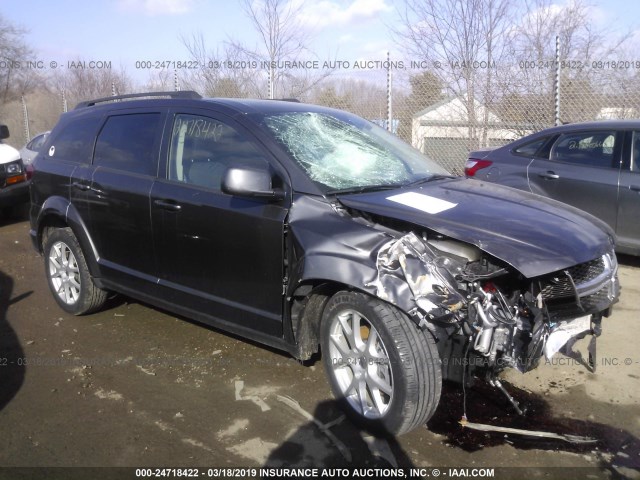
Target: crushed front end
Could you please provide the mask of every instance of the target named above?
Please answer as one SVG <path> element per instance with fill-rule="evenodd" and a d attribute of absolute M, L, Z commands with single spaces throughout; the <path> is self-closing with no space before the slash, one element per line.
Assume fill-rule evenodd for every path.
<path fill-rule="evenodd" d="M 431 330 L 438 342 L 445 378 L 462 381 L 465 373 L 479 368 L 485 370 L 490 381 L 496 381 L 496 375 L 507 366 L 526 372 L 536 367 L 543 354 L 550 358 L 565 345 L 588 334 L 599 336 L 602 317 L 608 317 L 619 295 L 616 255 L 612 250 L 590 261 L 533 278 L 526 278 L 510 265 L 487 254 L 475 246 L 438 235 L 411 233 L 390 241 L 379 250 L 377 258 L 378 275 L 368 286 L 374 288 L 377 296 L 397 305 L 410 314 L 420 327 Z"/>

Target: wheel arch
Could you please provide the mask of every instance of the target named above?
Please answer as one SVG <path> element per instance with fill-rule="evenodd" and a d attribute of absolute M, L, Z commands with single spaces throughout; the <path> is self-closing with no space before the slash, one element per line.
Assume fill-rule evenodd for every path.
<path fill-rule="evenodd" d="M 366 285 L 376 278 L 377 271 L 374 265 L 370 266 L 349 256 L 353 252 L 339 252 L 321 251 L 308 253 L 297 262 L 296 267 L 291 270 L 291 281 L 288 297 L 287 314 L 291 322 L 290 326 L 293 344 L 293 353 L 299 360 L 308 360 L 315 353 L 319 352 L 320 338 L 320 325 L 324 307 L 330 298 L 337 292 L 341 290 L 355 290 L 375 296 L 375 288 L 366 289 Z"/>
<path fill-rule="evenodd" d="M 314 354 L 319 352 L 320 340 L 320 327 L 324 309 L 330 298 L 339 291 L 349 289 L 349 286 L 339 282 L 325 279 L 309 279 L 299 284 L 289 298 L 288 310 L 291 321 L 291 331 L 294 343 L 293 355 L 300 360 L 309 360 Z"/>
<path fill-rule="evenodd" d="M 340 291 L 360 292 L 397 308 L 420 329 L 420 319 L 412 315 L 401 305 L 379 295 L 375 283 L 379 273 L 374 263 L 358 258 L 354 258 L 344 254 L 314 252 L 314 254 L 305 256 L 303 261 L 298 262 L 298 268 L 292 272 L 291 290 L 288 296 L 287 314 L 290 322 L 294 356 L 301 360 L 306 360 L 319 351 L 321 320 L 325 305 L 333 295 Z"/>
<path fill-rule="evenodd" d="M 61 197 L 49 197 L 42 206 L 38 215 L 36 223 L 36 242 L 38 250 L 42 255 L 43 251 L 43 244 L 46 239 L 47 229 L 52 228 L 64 228 L 69 227 L 77 238 L 84 254 L 90 272 L 93 277 L 99 277 L 98 254 L 85 223 L 74 205 L 67 200 Z"/>
<path fill-rule="evenodd" d="M 331 279 L 308 279 L 298 284 L 289 298 L 288 309 L 294 345 L 292 354 L 300 360 L 307 360 L 320 351 L 320 334 L 321 324 L 325 308 L 330 299 L 339 292 L 351 292 L 360 293 L 385 303 L 397 309 L 414 323 L 417 329 L 421 329 L 418 320 L 397 305 L 376 295 L 374 291 Z M 437 337 L 434 331 L 429 331 L 436 339 Z"/>

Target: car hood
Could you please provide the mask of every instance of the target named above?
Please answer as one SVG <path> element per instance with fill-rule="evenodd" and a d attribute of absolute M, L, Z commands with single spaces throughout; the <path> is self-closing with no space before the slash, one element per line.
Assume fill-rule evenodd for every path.
<path fill-rule="evenodd" d="M 457 178 L 425 184 L 419 187 L 339 196 L 339 201 L 346 207 L 415 224 L 449 237 L 475 245 L 484 251 L 510 264 L 525 276 L 530 278 L 556 271 L 591 260 L 613 249 L 614 236 L 609 227 L 589 214 L 549 199 L 511 188 L 469 179 Z"/>
<path fill-rule="evenodd" d="M 0 143 L 0 164 L 4 164 L 12 162 L 20 159 L 19 151 L 7 144 Z"/>

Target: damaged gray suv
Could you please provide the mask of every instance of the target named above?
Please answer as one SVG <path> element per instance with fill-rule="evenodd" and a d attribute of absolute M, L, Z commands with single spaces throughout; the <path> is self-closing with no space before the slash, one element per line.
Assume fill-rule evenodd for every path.
<path fill-rule="evenodd" d="M 60 118 L 35 162 L 31 188 L 31 238 L 36 249 L 43 254 L 45 272 L 54 298 L 65 311 L 80 315 L 100 309 L 111 290 L 286 351 L 304 361 L 320 351 L 334 393 L 351 417 L 362 425 L 398 435 L 424 424 L 438 407 L 443 379 L 464 380 L 466 365 L 481 370 L 492 384 L 501 388 L 497 375 L 505 368 L 531 371 L 543 355 L 552 356 L 576 336 L 598 335 L 619 294 L 613 232 L 605 224 L 587 214 L 554 201 L 501 186 L 450 176 L 444 169 L 372 123 L 342 111 L 285 101 L 204 99 L 191 91 L 112 97 L 85 102 Z"/>

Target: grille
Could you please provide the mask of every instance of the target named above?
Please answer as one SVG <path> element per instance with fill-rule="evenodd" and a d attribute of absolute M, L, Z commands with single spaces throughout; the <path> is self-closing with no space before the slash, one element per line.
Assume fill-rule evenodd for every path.
<path fill-rule="evenodd" d="M 598 312 L 606 309 L 611 302 L 608 297 L 609 289 L 606 285 L 594 294 L 586 296 L 580 298 L 582 308 L 579 308 L 575 301 L 567 301 L 548 305 L 548 309 L 549 313 L 554 320 L 561 320 Z"/>
<path fill-rule="evenodd" d="M 559 320 L 600 312 L 607 309 L 611 303 L 613 296 L 617 295 L 613 281 L 617 267 L 614 253 L 577 265 L 566 270 L 556 272 L 541 278 L 541 293 L 552 318 Z M 578 294 L 580 301 L 575 301 Z"/>
<path fill-rule="evenodd" d="M 571 282 L 563 270 L 545 277 L 543 281 L 543 287 L 541 291 L 543 299 L 550 300 L 570 297 L 575 298 L 575 291 Z M 571 267 L 567 270 L 576 285 L 595 279 L 605 271 L 605 266 L 602 256 L 600 258 Z"/>
<path fill-rule="evenodd" d="M 605 269 L 603 258 L 602 257 L 570 268 L 569 273 L 577 285 L 595 278 L 603 273 Z"/>

